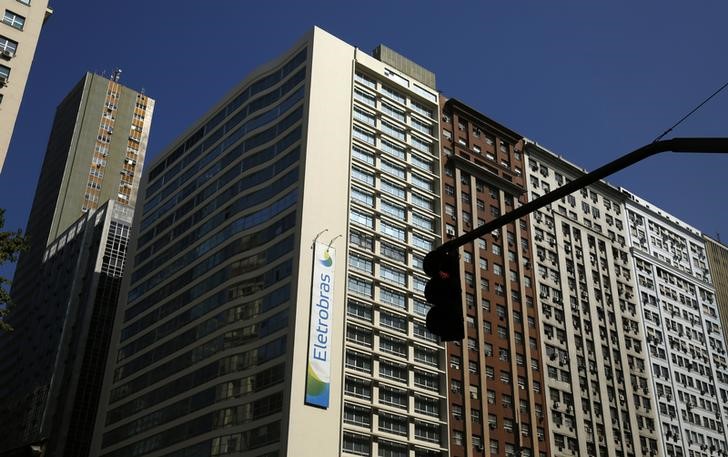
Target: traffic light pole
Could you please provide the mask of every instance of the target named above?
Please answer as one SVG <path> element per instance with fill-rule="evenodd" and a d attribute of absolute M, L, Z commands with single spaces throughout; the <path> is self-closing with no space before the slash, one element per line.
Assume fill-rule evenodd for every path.
<path fill-rule="evenodd" d="M 555 201 L 653 155 L 664 152 L 711 153 L 728 153 L 728 138 L 675 138 L 667 140 L 653 142 L 627 154 L 550 192 L 464 234 L 443 244 L 431 252 L 428 256 L 446 253 L 453 251 L 460 247 Z"/>

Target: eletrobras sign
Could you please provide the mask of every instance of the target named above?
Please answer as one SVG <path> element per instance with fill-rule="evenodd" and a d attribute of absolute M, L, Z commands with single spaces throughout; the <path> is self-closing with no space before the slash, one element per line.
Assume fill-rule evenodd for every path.
<path fill-rule="evenodd" d="M 333 300 L 333 291 L 335 260 L 335 249 L 325 244 L 316 242 L 315 247 L 313 273 L 309 339 L 308 362 L 306 385 L 305 404 L 328 409 L 329 403 L 331 371 L 331 343 Z"/>

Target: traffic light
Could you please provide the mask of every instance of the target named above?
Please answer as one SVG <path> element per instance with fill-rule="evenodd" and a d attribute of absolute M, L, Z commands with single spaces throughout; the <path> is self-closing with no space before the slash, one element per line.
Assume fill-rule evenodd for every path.
<path fill-rule="evenodd" d="M 464 329 L 459 268 L 459 261 L 457 251 L 442 252 L 438 251 L 432 251 L 424 258 L 423 267 L 424 271 L 430 278 L 425 287 L 425 298 L 432 306 L 427 315 L 426 320 L 427 329 L 432 333 L 439 336 L 442 341 L 456 341 L 464 339 Z"/>

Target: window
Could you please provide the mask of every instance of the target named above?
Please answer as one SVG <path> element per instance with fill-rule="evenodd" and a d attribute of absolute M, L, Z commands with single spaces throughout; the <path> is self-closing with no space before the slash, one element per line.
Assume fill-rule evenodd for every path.
<path fill-rule="evenodd" d="M 355 80 L 360 83 L 370 88 L 375 89 L 377 85 L 375 80 L 372 79 L 367 76 L 358 72 L 356 73 L 355 74 Z"/>
<path fill-rule="evenodd" d="M 10 53 L 11 55 L 15 55 L 17 48 L 18 43 L 5 37 L 0 34 L 0 52 L 6 51 Z"/>
<path fill-rule="evenodd" d="M 406 457 L 409 455 L 407 445 L 383 440 L 379 440 L 378 455 L 380 457 Z"/>
<path fill-rule="evenodd" d="M 350 212 L 350 219 L 351 221 L 368 227 L 373 228 L 373 220 L 372 216 L 352 209 Z"/>
<path fill-rule="evenodd" d="M 406 233 L 404 228 L 401 228 L 381 220 L 380 229 L 381 233 L 402 241 L 404 241 L 406 237 Z M 353 219 L 355 222 L 364 223 L 357 220 Z M 356 213 L 353 209 L 351 213 Z"/>
<path fill-rule="evenodd" d="M 376 106 L 376 99 L 375 97 L 357 89 L 354 91 L 354 95 L 355 99 L 367 105 L 374 107 Z"/>
<path fill-rule="evenodd" d="M 372 295 L 372 283 L 368 281 L 359 279 L 354 277 L 348 277 L 348 290 L 354 293 L 369 297 L 373 296 Z"/>
<path fill-rule="evenodd" d="M 406 436 L 408 432 L 408 421 L 406 417 L 381 412 L 379 415 L 379 430 L 398 435 Z"/>
<path fill-rule="evenodd" d="M 398 247 L 392 244 L 383 241 L 380 245 L 380 254 L 390 259 L 402 262 L 406 262 L 406 254 L 405 250 Z"/>
<path fill-rule="evenodd" d="M 401 179 L 405 179 L 406 177 L 405 169 L 404 168 L 386 160 L 382 160 L 381 165 L 381 169 L 385 172 L 391 175 Z"/>
<path fill-rule="evenodd" d="M 375 116 L 357 107 L 354 107 L 354 119 L 374 127 L 375 123 L 376 125 L 376 120 Z"/>
<path fill-rule="evenodd" d="M 386 386 L 382 386 L 379 390 L 379 399 L 381 403 L 394 406 L 396 407 L 407 408 L 408 402 L 408 394 L 406 390 Z"/>
<path fill-rule="evenodd" d="M 3 21 L 6 24 L 19 30 L 23 30 L 25 21 L 25 18 L 9 10 L 5 10 Z"/>
<path fill-rule="evenodd" d="M 344 433 L 343 440 L 343 450 L 348 453 L 365 456 L 370 456 L 370 438 L 366 436 L 356 434 L 348 433 Z"/>
<path fill-rule="evenodd" d="M 371 306 L 354 300 L 349 300 L 347 303 L 347 314 L 350 316 L 365 320 L 371 322 L 372 320 L 373 314 Z"/>
<path fill-rule="evenodd" d="M 0 65 L 0 80 L 6 80 L 6 82 L 9 78 L 10 72 L 10 68 L 3 65 Z M 0 87 L 2 87 L 4 82 L 0 82 Z"/>
<path fill-rule="evenodd" d="M 396 108 L 386 103 L 382 103 L 381 108 L 384 113 L 400 121 L 405 122 L 405 115 L 403 111 Z"/>
<path fill-rule="evenodd" d="M 354 187 L 352 187 L 352 199 L 361 203 L 367 206 L 373 206 L 374 202 L 374 198 L 372 194 L 367 191 Z"/>
<path fill-rule="evenodd" d="M 367 131 L 356 126 L 353 129 L 353 136 L 358 139 L 369 144 L 374 145 L 375 143 L 375 138 L 374 134 Z"/>
<path fill-rule="evenodd" d="M 362 379 L 349 377 L 347 375 L 345 383 L 345 390 L 347 394 L 357 397 L 367 399 L 371 399 L 371 381 Z"/>
<path fill-rule="evenodd" d="M 405 208 L 386 200 L 382 199 L 381 202 L 381 211 L 386 214 L 391 216 L 399 220 L 404 220 L 406 212 Z"/>
<path fill-rule="evenodd" d="M 344 408 L 344 422 L 350 424 L 356 425 L 357 426 L 370 428 L 371 424 L 371 409 L 347 403 Z"/>

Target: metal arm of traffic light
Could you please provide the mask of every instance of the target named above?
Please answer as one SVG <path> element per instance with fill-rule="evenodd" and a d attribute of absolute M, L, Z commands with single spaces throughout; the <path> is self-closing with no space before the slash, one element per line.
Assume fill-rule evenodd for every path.
<path fill-rule="evenodd" d="M 450 252 L 528 214 L 572 193 L 596 182 L 612 174 L 653 155 L 664 152 L 715 153 L 728 153 L 728 138 L 675 138 L 671 139 L 653 142 L 629 153 L 552 191 L 466 233 L 441 245 L 430 254 L 437 252 Z"/>

